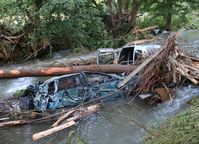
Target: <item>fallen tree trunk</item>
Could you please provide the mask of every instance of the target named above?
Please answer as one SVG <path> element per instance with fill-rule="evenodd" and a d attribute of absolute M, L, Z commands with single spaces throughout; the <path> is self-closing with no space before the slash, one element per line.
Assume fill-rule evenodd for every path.
<path fill-rule="evenodd" d="M 4 70 L 0 70 L 0 78 L 11 78 L 28 77 L 45 76 L 53 76 L 66 74 L 82 72 L 82 71 L 97 72 L 114 73 L 131 72 L 134 68 L 134 66 L 130 65 L 117 65 L 113 64 L 115 65 L 92 65 L 80 66 L 62 67 L 58 67 L 42 69 L 22 69 Z"/>

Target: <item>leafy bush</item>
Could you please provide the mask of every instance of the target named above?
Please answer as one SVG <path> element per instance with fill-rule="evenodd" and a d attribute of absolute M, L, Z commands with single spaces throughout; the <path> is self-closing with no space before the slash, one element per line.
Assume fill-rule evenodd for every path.
<path fill-rule="evenodd" d="M 81 48 L 79 50 L 85 49 L 92 50 L 97 48 L 102 47 L 112 46 L 114 40 L 110 34 L 108 34 L 102 21 L 100 16 L 102 12 L 101 4 L 98 8 L 92 4 L 90 0 L 26 0 L 20 0 L 18 1 L 14 0 L 8 1 L 4 0 L 0 2 L 0 8 L 2 8 L 0 15 L 1 18 L 0 25 L 4 25 L 11 30 L 13 35 L 19 33 L 25 33 L 25 37 L 23 46 L 27 47 L 23 53 L 35 52 L 46 47 L 47 46 L 51 46 L 55 50 L 67 48 L 72 49 L 76 49 Z"/>

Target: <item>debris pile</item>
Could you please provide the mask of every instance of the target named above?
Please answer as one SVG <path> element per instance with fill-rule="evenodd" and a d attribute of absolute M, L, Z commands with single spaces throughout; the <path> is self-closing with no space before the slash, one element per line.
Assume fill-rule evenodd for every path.
<path fill-rule="evenodd" d="M 178 72 L 179 75 L 182 76 L 186 77 L 188 79 L 195 84 L 198 84 L 199 82 L 199 60 L 198 58 L 186 55 L 179 47 L 176 47 L 174 63 L 176 72 Z M 178 78 L 181 79 L 181 77 Z"/>
<path fill-rule="evenodd" d="M 139 76 L 139 83 L 138 83 L 136 88 L 130 89 L 129 94 L 137 94 L 153 92 L 159 95 L 160 99 L 163 101 L 170 99 L 171 99 L 171 91 L 168 87 L 168 85 L 173 86 L 179 85 L 188 80 L 194 84 L 198 85 L 199 81 L 199 60 L 198 58 L 186 55 L 182 50 L 176 43 L 176 34 L 172 34 L 167 40 L 166 43 L 160 50 L 146 59 L 122 81 L 118 84 L 119 89 L 120 88 L 128 84 L 128 83 L 131 79 L 137 75 Z M 165 94 L 166 92 L 166 97 L 168 98 L 165 98 Z"/>
<path fill-rule="evenodd" d="M 146 92 L 153 91 L 151 88 L 158 84 L 156 83 L 161 83 L 166 82 L 167 84 L 170 79 L 168 76 L 171 76 L 172 69 L 169 69 L 167 66 L 168 60 L 171 55 L 173 55 L 173 54 L 175 47 L 175 35 L 173 35 L 169 37 L 166 43 L 162 48 L 161 50 L 156 53 L 152 56 L 147 59 L 142 63 L 147 62 L 145 66 L 144 64 L 143 71 L 141 72 L 139 72 L 141 77 L 141 80 L 139 85 L 137 89 L 136 87 L 136 93 Z M 154 59 L 149 59 L 152 57 Z M 133 91 L 135 90 L 130 90 Z"/>

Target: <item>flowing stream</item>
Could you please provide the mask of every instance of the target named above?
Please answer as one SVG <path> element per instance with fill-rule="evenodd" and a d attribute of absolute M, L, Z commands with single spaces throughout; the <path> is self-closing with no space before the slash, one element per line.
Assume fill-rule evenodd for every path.
<path fill-rule="evenodd" d="M 0 131 L 0 144 L 63 144 L 67 144 L 67 138 L 70 132 L 73 131 L 81 137 L 86 143 L 91 144 L 137 144 L 143 143 L 144 137 L 148 130 L 153 127 L 157 127 L 180 111 L 187 107 L 186 102 L 194 96 L 199 95 L 199 88 L 194 86 L 190 85 L 186 87 L 177 88 L 174 93 L 174 100 L 159 104 L 155 106 L 151 106 L 145 101 L 139 99 L 135 99 L 132 103 L 130 98 L 122 98 L 115 101 L 109 102 L 102 104 L 102 108 L 98 113 L 94 114 L 89 117 L 82 120 L 76 126 L 71 128 L 67 130 L 64 130 L 55 134 L 42 139 L 34 143 L 31 138 L 33 134 L 49 128 L 52 122 L 46 123 L 42 123 L 2 129 Z M 21 78 L 4 80 L 0 80 L 0 99 L 6 98 L 6 97 L 11 95 L 17 90 L 22 89 L 31 84 L 35 83 L 36 81 L 48 79 L 39 77 L 35 78 L 25 77 L 27 78 Z M 181 43 L 182 47 L 188 50 L 193 47 L 198 53 L 199 39 L 199 31 L 186 31 L 179 37 L 178 42 Z M 29 63 L 29 67 L 35 67 L 31 66 Z M 199 55 L 194 52 L 197 56 Z M 35 62 L 32 64 L 35 65 Z"/>

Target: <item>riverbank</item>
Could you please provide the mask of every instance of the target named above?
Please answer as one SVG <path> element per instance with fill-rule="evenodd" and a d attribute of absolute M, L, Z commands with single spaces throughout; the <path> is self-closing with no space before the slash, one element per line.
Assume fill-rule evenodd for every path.
<path fill-rule="evenodd" d="M 150 135 L 149 134 L 145 140 L 145 144 L 155 144 L 180 143 L 185 143 L 194 144 L 199 143 L 199 134 L 198 136 L 199 128 L 199 96 L 197 96 L 188 101 L 189 108 L 178 114 L 173 118 L 162 125 L 161 128 L 154 129 L 153 132 L 155 135 L 155 136 Z"/>

